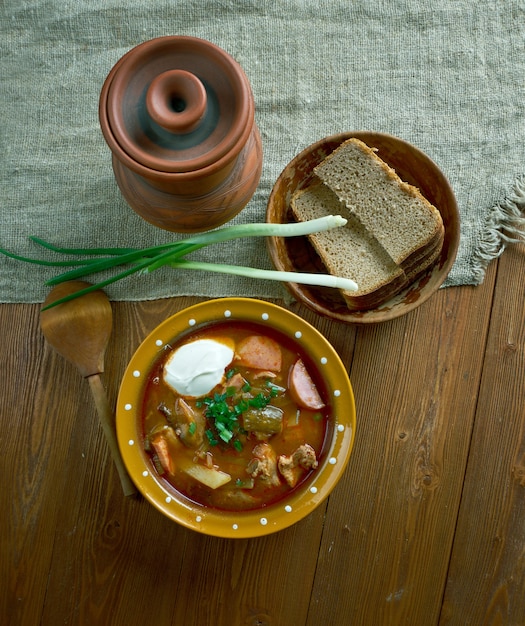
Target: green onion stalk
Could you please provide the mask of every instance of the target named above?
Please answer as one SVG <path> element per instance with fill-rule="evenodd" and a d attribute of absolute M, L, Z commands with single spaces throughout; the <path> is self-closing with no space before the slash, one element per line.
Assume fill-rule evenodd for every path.
<path fill-rule="evenodd" d="M 44 308 L 46 309 L 104 287 L 138 272 L 147 274 L 165 266 L 180 269 L 208 271 L 238 275 L 258 279 L 274 280 L 334 288 L 355 292 L 359 286 L 352 280 L 327 274 L 316 274 L 268 270 L 224 264 L 194 261 L 184 258 L 190 253 L 212 244 L 242 238 L 269 236 L 287 237 L 296 236 L 303 236 L 344 226 L 348 220 L 339 215 L 332 215 L 297 223 L 280 224 L 276 223 L 254 223 L 229 226 L 188 237 L 179 241 L 142 248 L 72 248 L 56 246 L 35 236 L 28 237 L 34 243 L 48 250 L 61 254 L 76 257 L 68 260 L 49 260 L 25 257 L 0 248 L 0 253 L 17 260 L 45 266 L 72 268 L 46 281 L 45 285 L 54 286 L 66 281 L 78 279 L 122 266 L 129 266 L 114 275 L 55 301 Z"/>

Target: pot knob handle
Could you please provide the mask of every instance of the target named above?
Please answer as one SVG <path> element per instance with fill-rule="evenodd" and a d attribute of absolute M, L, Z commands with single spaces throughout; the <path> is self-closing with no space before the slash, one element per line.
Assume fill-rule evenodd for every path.
<path fill-rule="evenodd" d="M 151 119 L 164 129 L 175 134 L 188 134 L 196 129 L 205 115 L 207 107 L 207 96 L 205 87 L 199 78 L 190 72 L 184 70 L 174 69 L 162 73 L 153 79 L 146 92 L 146 110 Z"/>

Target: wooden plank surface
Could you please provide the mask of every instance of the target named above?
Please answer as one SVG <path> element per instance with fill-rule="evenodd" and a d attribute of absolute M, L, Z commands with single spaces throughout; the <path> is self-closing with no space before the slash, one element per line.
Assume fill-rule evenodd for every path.
<path fill-rule="evenodd" d="M 68 624 L 141 625 L 147 623 L 180 626 L 316 626 L 320 624 L 414 624 L 523 624 L 525 588 L 524 511 L 525 420 L 523 394 L 524 354 L 524 254 L 517 248 L 492 266 L 482 287 L 443 290 L 407 317 L 377 326 L 359 328 L 329 322 L 296 305 L 290 306 L 327 335 L 350 371 L 359 416 L 356 444 L 346 473 L 328 501 L 302 522 L 277 534 L 252 540 L 227 540 L 202 536 L 171 523 L 142 500 L 124 500 L 100 429 L 86 380 L 45 345 L 38 326 L 38 305 L 4 305 L 0 307 L 3 393 L 0 398 L 0 548 L 0 622 L 24 626 Z M 142 338 L 163 318 L 197 300 L 185 298 L 152 302 L 113 304 L 115 329 L 107 352 L 105 383 L 114 402 L 125 364 Z"/>
<path fill-rule="evenodd" d="M 349 469 L 338 488 L 345 496 L 330 498 L 308 624 L 330 623 L 435 625 L 439 613 L 467 460 L 490 310 L 491 282 L 490 276 L 482 288 L 444 291 L 411 315 L 381 326 L 360 330 L 350 375 L 354 386 L 359 423 L 356 447 Z"/>
<path fill-rule="evenodd" d="M 444 602 L 441 624 L 524 626 L 525 617 L 525 247 L 517 247 L 508 250 L 500 260 L 487 348 L 482 375 L 472 442 Z"/>

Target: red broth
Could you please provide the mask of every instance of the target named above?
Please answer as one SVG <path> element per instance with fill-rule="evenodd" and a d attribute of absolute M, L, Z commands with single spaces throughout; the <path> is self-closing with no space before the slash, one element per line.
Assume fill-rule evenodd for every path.
<path fill-rule="evenodd" d="M 283 455 L 290 457 L 298 448 L 307 444 L 315 451 L 316 459 L 320 462 L 328 428 L 330 408 L 328 397 L 317 369 L 297 344 L 281 334 L 265 326 L 247 322 L 228 321 L 192 331 L 167 349 L 155 364 L 147 380 L 143 400 L 142 422 L 144 445 L 154 467 L 163 482 L 193 502 L 223 510 L 250 510 L 270 505 L 280 500 L 304 482 L 315 471 L 315 467 L 298 467 L 293 470 L 296 484 L 290 485 L 278 469 L 266 476 L 264 472 L 257 474 L 262 464 L 253 451 L 269 452 L 268 445 L 277 460 Z M 281 429 L 277 432 L 265 433 L 246 431 L 244 425 L 249 408 L 238 416 L 238 429 L 228 443 L 218 436 L 214 421 L 210 416 L 210 405 L 202 398 L 181 397 L 163 381 L 163 369 L 172 351 L 184 344 L 200 339 L 233 340 L 238 347 L 249 336 L 265 337 L 278 344 L 282 360 L 280 371 L 267 376 L 258 369 L 239 364 L 236 360 L 224 370 L 229 379 L 206 395 L 210 399 L 231 395 L 224 400 L 233 404 L 241 399 L 264 396 L 272 414 L 274 407 L 281 416 Z M 298 359 L 302 360 L 324 404 L 323 408 L 311 409 L 299 407 L 289 390 L 289 372 Z M 226 483 L 216 488 L 210 488 L 189 474 L 188 468 L 195 465 L 222 472 L 231 478 Z M 198 430 L 190 424 L 181 424 L 181 405 L 183 409 L 182 423 L 189 416 L 198 416 Z M 246 384 L 233 392 L 229 383 L 238 379 L 238 374 Z M 197 443 L 191 438 L 199 435 Z"/>

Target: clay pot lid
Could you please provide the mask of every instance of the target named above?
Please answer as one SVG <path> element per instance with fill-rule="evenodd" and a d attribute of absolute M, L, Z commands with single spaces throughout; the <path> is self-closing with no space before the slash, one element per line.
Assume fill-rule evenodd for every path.
<path fill-rule="evenodd" d="M 101 126 L 106 140 L 113 152 L 134 169 L 144 168 L 167 173 L 189 173 L 198 170 L 219 168 L 238 154 L 246 142 L 254 124 L 254 104 L 249 82 L 240 65 L 222 49 L 208 41 L 192 37 L 170 36 L 150 40 L 134 48 L 121 58 L 107 77 L 101 94 L 100 107 Z"/>

